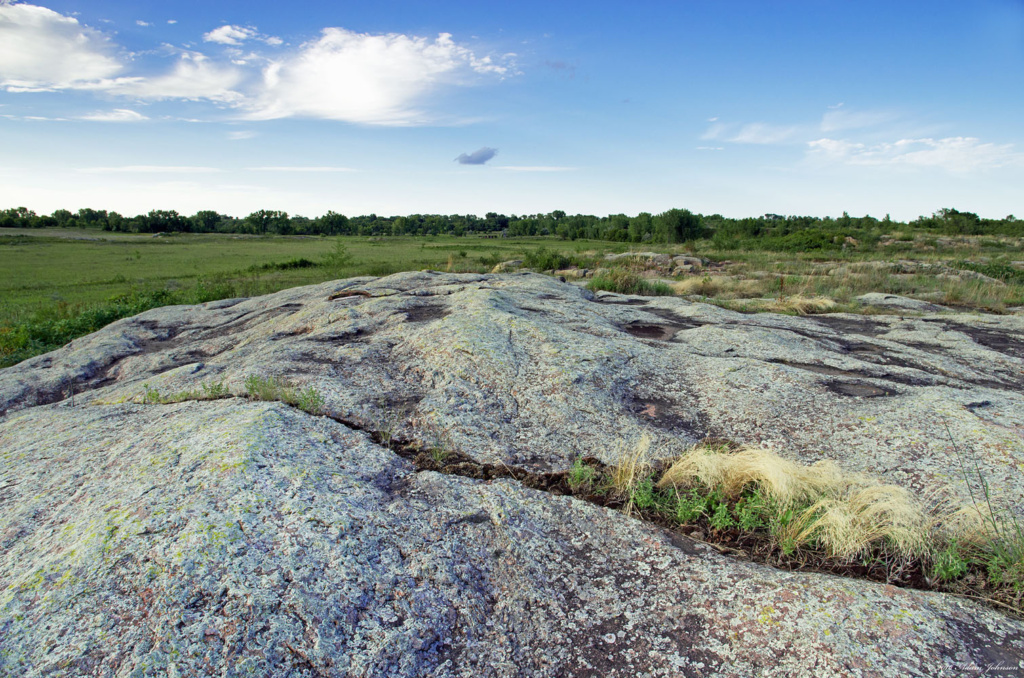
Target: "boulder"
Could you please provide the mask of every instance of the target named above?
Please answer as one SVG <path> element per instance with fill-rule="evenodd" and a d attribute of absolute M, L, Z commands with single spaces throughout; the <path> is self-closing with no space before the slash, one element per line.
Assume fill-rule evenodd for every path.
<path fill-rule="evenodd" d="M 385 443 L 398 437 L 457 452 L 479 464 L 538 472 L 564 471 L 582 454 L 613 463 L 645 433 L 656 457 L 667 457 L 708 435 L 771 448 L 805 463 L 827 457 L 918 491 L 964 497 L 954 446 L 969 450 L 999 500 L 1021 509 L 1024 414 L 1024 317 L 947 314 L 909 317 L 838 314 L 809 317 L 741 314 L 676 298 L 598 294 L 536 274 L 482 275 L 422 272 L 328 282 L 260 297 L 155 309 L 76 340 L 64 348 L 0 371 L 0 676 L 85 675 L 431 676 L 940 675 L 971 665 L 1019 668 L 1024 660 L 1024 623 L 973 600 L 821 574 L 788 572 L 730 557 L 681 534 L 507 478 L 487 480 L 423 470 Z M 244 399 L 251 377 L 273 377 L 323 398 L 312 414 L 284 403 Z M 211 391 L 229 398 L 194 400 Z"/>
<path fill-rule="evenodd" d="M 863 305 L 907 311 L 918 313 L 935 313 L 952 310 L 948 307 L 920 300 L 901 296 L 881 293 L 869 293 L 856 297 L 856 301 Z"/>

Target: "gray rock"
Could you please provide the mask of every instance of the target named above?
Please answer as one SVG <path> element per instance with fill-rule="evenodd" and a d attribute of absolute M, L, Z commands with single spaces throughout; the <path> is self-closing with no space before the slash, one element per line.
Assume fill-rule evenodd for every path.
<path fill-rule="evenodd" d="M 869 293 L 856 297 L 856 301 L 864 305 L 903 310 L 919 313 L 935 313 L 952 310 L 948 307 L 902 296 L 880 293 Z"/>
<path fill-rule="evenodd" d="M 707 434 L 774 448 L 787 457 L 811 462 L 826 456 L 915 489 L 964 494 L 947 428 L 1001 495 L 1020 508 L 1024 317 L 945 314 L 920 318 L 748 315 L 677 299 L 598 294 L 539 275 L 460 275 L 425 272 L 337 281 L 251 299 L 151 310 L 0 373 L 0 675 L 535 676 L 823 675 L 936 676 L 963 664 L 1019 666 L 1024 657 L 1024 623 L 968 600 L 817 574 L 788 573 L 720 555 L 711 548 L 609 510 L 526 488 L 513 480 L 484 481 L 420 471 L 354 427 L 428 441 L 486 462 L 544 470 L 565 469 L 582 453 L 612 462 L 643 433 L 653 434 L 655 455 L 668 456 Z M 327 417 L 308 414 L 286 405 L 237 399 L 158 405 L 135 404 L 146 388 L 167 395 L 219 382 L 242 395 L 249 375 L 275 376 L 322 393 Z"/>

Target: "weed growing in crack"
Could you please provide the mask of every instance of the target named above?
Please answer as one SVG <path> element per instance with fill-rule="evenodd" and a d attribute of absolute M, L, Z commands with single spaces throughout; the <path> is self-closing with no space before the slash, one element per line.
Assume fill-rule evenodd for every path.
<path fill-rule="evenodd" d="M 263 401 L 278 401 L 286 403 L 313 415 L 320 415 L 324 412 L 325 401 L 322 395 L 311 386 L 299 391 L 279 378 L 271 377 L 261 377 L 257 375 L 251 375 L 243 382 L 250 398 Z"/>
<path fill-rule="evenodd" d="M 567 475 L 566 480 L 571 490 L 575 493 L 579 493 L 588 492 L 593 490 L 599 473 L 591 466 L 584 463 L 583 458 L 579 457 L 574 462 Z"/>
<path fill-rule="evenodd" d="M 222 382 L 203 382 L 198 389 L 191 389 L 165 395 L 160 393 L 158 389 L 151 387 L 148 383 L 143 385 L 144 391 L 137 401 L 143 404 L 169 404 L 197 400 L 212 400 L 230 397 L 230 392 Z"/>

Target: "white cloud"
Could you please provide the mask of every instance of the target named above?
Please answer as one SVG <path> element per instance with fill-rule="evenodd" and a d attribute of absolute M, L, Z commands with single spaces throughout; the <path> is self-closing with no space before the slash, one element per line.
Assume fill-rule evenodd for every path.
<path fill-rule="evenodd" d="M 111 54 L 113 47 L 109 39 L 97 30 L 82 25 L 74 18 L 61 15 L 47 8 L 26 4 L 9 4 L 0 2 L 0 85 L 11 91 L 34 91 L 65 88 L 79 83 L 112 77 L 121 71 L 122 66 Z"/>
<path fill-rule="evenodd" d="M 133 165 L 129 166 L 81 168 L 77 171 L 89 174 L 106 174 L 110 173 L 117 174 L 123 173 L 142 174 L 157 174 L 161 173 L 172 174 L 195 174 L 200 173 L 205 174 L 223 172 L 218 168 L 198 166 L 163 166 L 141 165 Z"/>
<path fill-rule="evenodd" d="M 129 77 L 103 81 L 83 88 L 103 90 L 111 93 L 146 99 L 176 99 L 195 100 L 204 99 L 226 103 L 237 103 L 245 97 L 234 89 L 241 84 L 244 75 L 239 69 L 214 63 L 207 57 L 197 52 L 184 52 L 171 73 L 151 78 L 139 77 Z"/>
<path fill-rule="evenodd" d="M 373 35 L 356 33 L 340 28 L 326 28 L 319 39 L 305 44 L 294 55 L 271 63 L 264 71 L 263 91 L 258 97 L 250 115 L 252 119 L 264 120 L 291 117 L 311 117 L 381 125 L 408 125 L 425 123 L 430 118 L 416 107 L 429 95 L 442 86 L 463 83 L 476 74 L 504 75 L 509 68 L 493 62 L 489 57 L 477 58 L 472 51 L 455 43 L 449 34 L 441 33 L 436 40 L 399 34 Z"/>
<path fill-rule="evenodd" d="M 915 139 L 901 139 L 895 142 L 870 145 L 842 140 L 824 138 L 809 142 L 809 151 L 812 157 L 847 164 L 877 166 L 886 165 L 944 169 L 953 172 L 965 172 L 1024 164 L 1024 154 L 1015 151 L 1012 144 L 983 143 L 976 137 L 949 137 L 940 139 L 925 138 Z"/>
<path fill-rule="evenodd" d="M 725 150 L 724 147 L 716 146 L 698 146 L 695 150 L 708 151 L 721 151 Z"/>
<path fill-rule="evenodd" d="M 166 23 L 170 25 L 176 24 L 179 22 L 175 19 L 168 19 Z"/>
<path fill-rule="evenodd" d="M 231 25 L 224 25 L 203 35 L 204 41 L 228 45 L 236 46 L 247 40 L 250 40 L 256 37 L 257 33 L 254 29 L 246 27 L 242 27 Z"/>
<path fill-rule="evenodd" d="M 203 35 L 204 41 L 233 46 L 239 46 L 244 42 L 252 40 L 259 40 L 271 46 L 278 46 L 284 43 L 279 37 L 262 35 L 254 27 L 245 27 L 234 25 L 224 25 Z"/>
<path fill-rule="evenodd" d="M 152 24 L 143 20 L 138 20 L 137 19 L 136 24 L 141 27 L 148 27 L 152 25 Z"/>
<path fill-rule="evenodd" d="M 84 120 L 106 122 L 136 122 L 148 120 L 148 117 L 130 109 L 114 109 L 110 111 L 99 111 L 80 117 Z"/>
<path fill-rule="evenodd" d="M 255 131 L 247 130 L 237 130 L 228 132 L 227 137 L 230 140 L 245 140 L 253 138 L 257 136 L 257 133 Z"/>
<path fill-rule="evenodd" d="M 277 166 L 275 167 L 252 167 L 244 168 L 248 171 L 269 172 L 288 172 L 313 173 L 355 172 L 355 169 L 345 167 L 327 166 Z"/>

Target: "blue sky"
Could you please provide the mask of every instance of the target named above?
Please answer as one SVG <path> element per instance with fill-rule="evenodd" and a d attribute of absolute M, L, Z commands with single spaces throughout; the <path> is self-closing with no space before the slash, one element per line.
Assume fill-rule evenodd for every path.
<path fill-rule="evenodd" d="M 543 3 L 365 2 L 15 2 L 0 1 L 0 207 L 25 205 L 40 212 L 93 206 L 132 214 L 158 208 L 190 213 L 207 208 L 240 216 L 265 207 L 313 217 L 330 209 L 347 214 L 587 212 L 592 214 L 657 212 L 676 207 L 740 217 L 765 213 L 913 217 L 949 206 L 995 218 L 1024 211 L 1024 0 L 976 0 L 972 2 L 721 1 Z"/>

